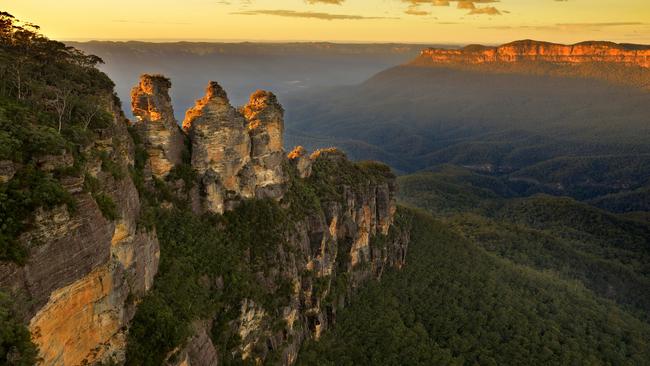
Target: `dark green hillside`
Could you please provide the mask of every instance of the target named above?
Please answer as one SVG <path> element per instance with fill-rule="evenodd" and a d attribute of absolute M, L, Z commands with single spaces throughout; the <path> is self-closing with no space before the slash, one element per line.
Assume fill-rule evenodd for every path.
<path fill-rule="evenodd" d="M 578 280 L 600 297 L 613 300 L 646 320 L 650 309 L 650 226 L 642 217 L 612 214 L 566 197 L 540 195 L 524 198 L 511 198 L 496 184 L 490 182 L 496 178 L 468 172 L 462 169 L 447 168 L 435 173 L 421 173 L 399 178 L 401 200 L 409 205 L 421 207 L 440 217 L 445 224 L 468 240 L 492 253 L 518 264 L 541 270 L 551 271 L 568 280 Z"/>
<path fill-rule="evenodd" d="M 635 190 L 601 196 L 589 201 L 592 205 L 614 212 L 642 212 L 640 211 L 650 212 L 650 186 Z"/>
<path fill-rule="evenodd" d="M 413 211 L 413 230 L 408 265 L 400 272 L 386 273 L 381 283 L 364 288 L 351 306 L 339 314 L 337 328 L 317 342 L 310 342 L 301 353 L 298 365 L 426 365 L 439 364 L 462 365 L 584 365 L 650 365 L 649 325 L 612 303 L 599 298 L 576 281 L 564 279 L 555 273 L 538 271 L 501 258 L 489 252 L 423 213 Z"/>

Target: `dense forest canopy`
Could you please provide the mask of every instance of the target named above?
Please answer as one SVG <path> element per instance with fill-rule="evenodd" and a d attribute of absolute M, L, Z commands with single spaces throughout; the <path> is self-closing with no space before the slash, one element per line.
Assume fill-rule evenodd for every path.
<path fill-rule="evenodd" d="M 566 278 L 552 270 L 540 271 L 487 251 L 470 237 L 464 237 L 446 223 L 434 220 L 427 212 L 408 210 L 414 221 L 407 265 L 403 270 L 387 273 L 379 284 L 371 284 L 362 289 L 351 305 L 338 314 L 336 328 L 317 341 L 311 341 L 303 348 L 298 361 L 299 365 L 515 365 L 648 365 L 650 325 L 609 301 L 600 298 L 578 281 Z M 535 243 L 519 242 L 522 247 Z"/>

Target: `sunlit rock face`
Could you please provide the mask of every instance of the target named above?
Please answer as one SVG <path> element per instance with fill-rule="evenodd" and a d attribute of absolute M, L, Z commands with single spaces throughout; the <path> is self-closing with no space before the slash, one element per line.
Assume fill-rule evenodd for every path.
<path fill-rule="evenodd" d="M 584 42 L 572 45 L 566 45 L 527 40 L 514 42 L 496 47 L 491 47 L 476 45 L 471 45 L 461 49 L 427 49 L 421 52 L 420 59 L 435 63 L 445 64 L 458 63 L 481 64 L 488 63 L 514 63 L 528 61 L 542 61 L 561 64 L 578 64 L 598 62 L 606 62 L 646 68 L 650 68 L 650 46 L 621 44 L 609 42 Z"/>
<path fill-rule="evenodd" d="M 146 74 L 141 76 L 139 84 L 132 89 L 131 93 L 132 111 L 137 120 L 135 125 L 142 134 L 149 159 L 147 167 L 151 175 L 158 178 L 166 176 L 174 166 L 181 162 L 184 145 L 183 136 L 174 117 L 169 91 L 172 82 L 163 76 Z"/>
<path fill-rule="evenodd" d="M 230 105 L 226 92 L 215 82 L 209 82 L 204 97 L 196 102 L 195 106 L 187 111 L 183 124 L 183 130 L 188 134 L 192 147 L 192 167 L 199 173 L 205 199 L 203 205 L 205 210 L 217 213 L 221 213 L 234 207 L 243 199 L 258 198 L 269 198 L 280 199 L 285 191 L 286 174 L 283 170 L 282 162 L 286 159 L 282 148 L 283 110 L 272 93 L 260 91 L 253 94 L 248 105 L 238 110 Z"/>
<path fill-rule="evenodd" d="M 252 94 L 248 104 L 241 109 L 248 122 L 248 128 L 251 138 L 252 146 L 251 157 L 255 174 L 257 195 L 278 198 L 282 195 L 280 187 L 286 180 L 282 167 L 284 153 L 282 149 L 284 122 L 283 118 L 284 112 L 275 95 L 269 92 L 259 90 Z"/>
<path fill-rule="evenodd" d="M 195 106 L 187 111 L 183 124 L 183 129 L 189 136 L 192 147 L 191 165 L 201 177 L 206 199 L 205 208 L 210 212 L 222 213 L 226 208 L 229 199 L 236 199 L 240 196 L 250 198 L 253 194 L 252 182 L 246 179 L 245 168 L 250 162 L 251 141 L 246 129 L 246 121 L 237 110 L 230 105 L 226 92 L 215 82 L 210 82 L 203 98 L 197 101 Z"/>
<path fill-rule="evenodd" d="M 237 176 L 245 165 L 250 161 L 251 142 L 245 126 L 245 119 L 230 104 L 225 91 L 215 82 L 210 82 L 203 98 L 197 101 L 196 105 L 187 111 L 183 124 L 183 128 L 189 135 L 192 146 L 192 167 L 202 174 L 211 169 L 219 175 L 225 188 L 229 190 L 239 190 L 239 184 Z"/>
<path fill-rule="evenodd" d="M 290 161 L 296 168 L 298 172 L 300 178 L 307 178 L 311 175 L 312 167 L 312 161 L 308 155 L 306 149 L 301 146 L 297 146 L 287 156 Z"/>
<path fill-rule="evenodd" d="M 16 295 L 23 307 L 33 340 L 39 348 L 41 365 L 71 365 L 92 364 L 112 359 L 118 362 L 124 359 L 125 336 L 128 325 L 134 314 L 137 303 L 152 286 L 154 277 L 158 270 L 159 246 L 155 231 L 148 232 L 138 228 L 137 222 L 139 218 L 141 205 L 138 193 L 128 174 L 118 177 L 102 169 L 102 160 L 93 153 L 83 165 L 84 173 L 60 181 L 76 201 L 76 210 L 70 213 L 65 205 L 47 209 L 39 209 L 29 229 L 18 238 L 29 251 L 28 261 L 23 265 L 4 262 L 0 263 L 0 287 Z M 102 151 L 111 162 L 125 173 L 134 160 L 133 143 L 127 129 L 127 123 L 117 105 L 111 105 L 106 111 L 114 116 L 113 123 L 93 145 L 88 147 L 89 151 Z M 82 188 L 87 179 L 93 179 L 114 203 L 119 217 L 115 222 L 105 218 L 93 196 Z M 54 166 L 70 166 L 75 159 L 70 155 L 58 158 L 46 156 L 38 168 L 46 172 Z"/>

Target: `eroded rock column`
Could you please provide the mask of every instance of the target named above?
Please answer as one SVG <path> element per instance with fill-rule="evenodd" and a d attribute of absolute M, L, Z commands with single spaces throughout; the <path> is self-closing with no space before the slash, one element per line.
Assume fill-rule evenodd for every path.
<path fill-rule="evenodd" d="M 283 147 L 284 111 L 274 94 L 270 92 L 259 90 L 252 94 L 248 104 L 242 108 L 242 112 L 248 122 L 248 130 L 250 134 L 252 146 L 251 156 L 256 180 L 256 197 L 263 197 L 280 198 L 283 193 L 282 185 L 288 180 L 282 168 L 282 164 L 284 157 Z"/>
<path fill-rule="evenodd" d="M 149 159 L 146 170 L 155 177 L 159 178 L 164 177 L 169 173 L 173 166 L 181 163 L 184 144 L 184 139 L 175 119 L 169 93 L 171 86 L 170 80 L 163 76 L 145 74 L 141 76 L 139 84 L 132 89 L 131 94 L 132 110 L 137 120 L 135 124 L 142 135 Z"/>

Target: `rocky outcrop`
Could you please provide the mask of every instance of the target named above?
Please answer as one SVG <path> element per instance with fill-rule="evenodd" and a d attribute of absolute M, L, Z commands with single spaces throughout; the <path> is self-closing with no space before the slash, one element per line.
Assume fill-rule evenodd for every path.
<path fill-rule="evenodd" d="M 422 51 L 418 61 L 439 64 L 452 64 L 457 63 L 474 64 L 497 63 L 538 62 L 540 61 L 561 64 L 612 63 L 645 68 L 650 68 L 650 46 L 626 44 L 620 44 L 609 42 L 584 42 L 571 45 L 566 45 L 527 40 L 509 43 L 496 47 L 490 47 L 478 45 L 472 45 L 459 49 L 438 49 L 432 48 Z"/>
<path fill-rule="evenodd" d="M 308 178 L 311 174 L 313 161 L 309 157 L 305 148 L 301 146 L 297 146 L 288 154 L 288 158 L 298 171 L 300 178 Z"/>
<path fill-rule="evenodd" d="M 385 166 L 381 164 L 362 166 L 350 162 L 341 151 L 334 149 L 320 150 L 310 155 L 300 147 L 286 157 L 298 172 L 297 165 L 309 166 L 320 183 L 340 193 L 327 197 L 317 190 L 321 204 L 319 209 L 296 216 L 291 233 L 284 244 L 279 243 L 272 256 L 276 261 L 259 273 L 259 280 L 266 288 L 275 289 L 274 297 L 281 299 L 287 295 L 282 292 L 280 282 L 288 283 L 289 299 L 274 309 L 245 298 L 238 307 L 238 316 L 230 324 L 230 333 L 242 341 L 233 349 L 220 349 L 219 359 L 238 358 L 257 364 L 265 363 L 291 365 L 296 361 L 302 343 L 308 339 L 317 339 L 335 323 L 337 311 L 347 303 L 357 288 L 369 280 L 380 278 L 387 268 L 400 268 L 405 262 L 410 230 L 402 223 L 396 225 L 395 179 Z M 178 351 L 178 365 L 214 365 L 214 346 L 202 334 L 204 328 L 198 326 L 196 333 L 184 349 Z M 307 185 L 316 183 L 306 174 L 292 177 Z M 299 210 L 288 201 L 283 199 L 282 204 L 289 210 Z"/>
<path fill-rule="evenodd" d="M 133 113 L 136 118 L 135 126 L 139 129 L 144 141 L 148 157 L 147 176 L 152 175 L 158 178 L 166 176 L 175 165 L 181 163 L 184 144 L 183 136 L 174 117 L 171 101 L 168 91 L 171 87 L 171 82 L 166 78 L 160 75 L 150 75 L 146 74 L 141 76 L 139 84 L 131 90 L 131 100 Z"/>
<path fill-rule="evenodd" d="M 125 361 L 128 330 L 138 304 L 153 285 L 161 254 L 155 230 L 140 226 L 144 211 L 162 213 L 177 209 L 219 213 L 235 209 L 242 201 L 256 198 L 276 209 L 283 227 L 277 229 L 279 240 L 264 244 L 264 269 L 257 263 L 242 262 L 267 297 L 262 299 L 257 292 L 239 296 L 224 308 L 236 315 L 230 318 L 191 319 L 192 334 L 166 356 L 166 363 L 182 365 L 215 365 L 226 358 L 291 365 L 296 361 L 301 344 L 307 339 L 316 339 L 335 322 L 336 313 L 365 281 L 380 278 L 385 269 L 404 265 L 408 241 L 408 229 L 396 224 L 395 178 L 386 166 L 372 163 L 356 164 L 349 161 L 342 152 L 332 148 L 310 154 L 300 146 L 287 155 L 283 149 L 283 109 L 271 92 L 255 91 L 246 106 L 236 109 L 230 105 L 226 93 L 215 81 L 209 84 L 204 97 L 186 114 L 183 126 L 192 147 L 191 172 L 182 158 L 185 137 L 174 121 L 168 93 L 170 81 L 161 76 L 144 75 L 133 93 L 135 135 L 127 131 L 127 122 L 114 101 L 105 108 L 115 117 L 111 126 L 97 132 L 97 140 L 82 149 L 83 161 L 75 161 L 76 155 L 68 153 L 38 157 L 35 164 L 45 175 L 79 166 L 81 171 L 59 179 L 76 202 L 74 211 L 64 205 L 37 211 L 28 229 L 19 239 L 30 252 L 26 264 L 0 262 L 0 289 L 11 291 L 26 309 L 26 321 L 40 352 L 43 365 L 76 365 Z M 217 291 L 224 291 L 237 276 L 210 279 L 202 275 L 201 280 Z M 12 179 L 14 165 L 0 164 L 3 179 Z M 221 331 L 233 336 L 233 342 L 214 344 Z M 146 152 L 146 163 L 136 167 L 136 153 Z M 208 215 L 214 225 L 222 225 L 224 217 Z M 185 204 L 184 200 L 199 200 L 201 205 Z M 241 254 L 248 257 L 256 242 Z"/>
<path fill-rule="evenodd" d="M 256 181 L 256 196 L 265 197 L 280 198 L 282 194 L 281 185 L 287 180 L 282 168 L 282 163 L 284 156 L 283 146 L 284 110 L 273 93 L 259 90 L 252 94 L 248 104 L 241 109 L 248 123 L 248 128 L 251 138 L 251 159 Z"/>
<path fill-rule="evenodd" d="M 226 92 L 215 82 L 210 82 L 203 97 L 187 113 L 182 125 L 191 145 L 191 164 L 202 192 L 199 213 L 206 211 L 219 214 L 236 209 L 240 202 L 249 199 L 273 199 L 291 213 L 292 222 L 286 238 L 266 254 L 272 260 L 254 275 L 262 286 L 283 304 L 273 308 L 249 298 L 243 298 L 240 304 L 229 304 L 239 315 L 220 327 L 226 338 L 233 337 L 239 340 L 234 348 L 223 350 L 224 344 L 212 344 L 213 337 L 221 338 L 211 326 L 220 316 L 197 321 L 193 324 L 194 334 L 182 348 L 174 350 L 165 357 L 171 363 L 181 365 L 212 365 L 223 359 L 240 359 L 260 363 L 270 360 L 289 365 L 296 361 L 301 342 L 310 338 L 318 339 L 334 322 L 337 310 L 347 302 L 354 290 L 367 280 L 380 277 L 385 269 L 391 267 L 399 268 L 404 264 L 408 239 L 408 231 L 393 224 L 396 211 L 394 177 L 386 166 L 367 164 L 363 166 L 352 163 L 338 149 L 324 149 L 309 155 L 304 148 L 298 147 L 288 154 L 283 150 L 284 110 L 272 92 L 256 91 L 245 106 L 235 109 L 230 103 Z M 221 278 L 213 281 L 226 289 L 229 285 Z M 155 123 L 151 119 L 144 119 L 138 123 L 145 124 Z M 310 207 L 304 200 L 319 200 Z M 301 189 L 314 192 L 302 197 Z M 156 155 L 149 154 L 150 159 L 157 159 Z"/>
<path fill-rule="evenodd" d="M 116 104 L 109 104 L 106 111 L 114 115 L 113 125 L 99 133 L 102 137 L 86 148 L 86 161 L 80 174 L 60 179 L 62 184 L 72 194 L 76 204 L 76 211 L 70 212 L 66 206 L 59 206 L 49 210 L 41 209 L 36 213 L 29 230 L 21 235 L 20 240 L 29 250 L 28 261 L 23 265 L 6 262 L 0 263 L 0 288 L 9 291 L 22 301 L 33 340 L 38 345 L 43 365 L 77 365 L 114 359 L 118 361 L 124 358 L 125 332 L 139 300 L 152 285 L 158 266 L 159 249 L 156 234 L 139 229 L 137 223 L 140 213 L 139 195 L 133 183 L 126 173 L 134 160 L 133 144 L 127 130 L 127 123 Z M 74 160 L 71 155 L 39 157 L 38 166 L 44 173 L 59 167 L 72 166 Z M 89 185 L 97 185 L 105 197 L 115 204 L 118 219 L 112 220 L 105 217 Z M 111 173 L 102 167 L 110 164 L 114 169 Z M 116 176 L 117 168 L 125 174 Z"/>
<path fill-rule="evenodd" d="M 234 207 L 243 199 L 267 197 L 277 199 L 282 197 L 286 176 L 282 168 L 284 153 L 282 148 L 283 110 L 272 93 L 259 91 L 252 95 L 249 103 L 239 111 L 230 105 L 226 92 L 215 82 L 210 82 L 204 97 L 196 102 L 195 106 L 187 111 L 183 126 L 192 144 L 191 165 L 199 174 L 202 183 L 205 200 L 203 205 L 205 210 L 220 214 Z"/>
<path fill-rule="evenodd" d="M 192 147 L 191 165 L 200 176 L 205 195 L 204 206 L 206 210 L 217 213 L 223 213 L 227 207 L 231 207 L 233 202 L 241 198 L 251 198 L 254 194 L 254 183 L 247 171 L 249 170 L 251 145 L 250 138 L 246 130 L 246 122 L 243 116 L 234 108 L 230 105 L 226 92 L 215 82 L 210 82 L 202 99 L 198 100 L 195 106 L 187 111 L 183 124 L 183 129 L 189 136 Z"/>

